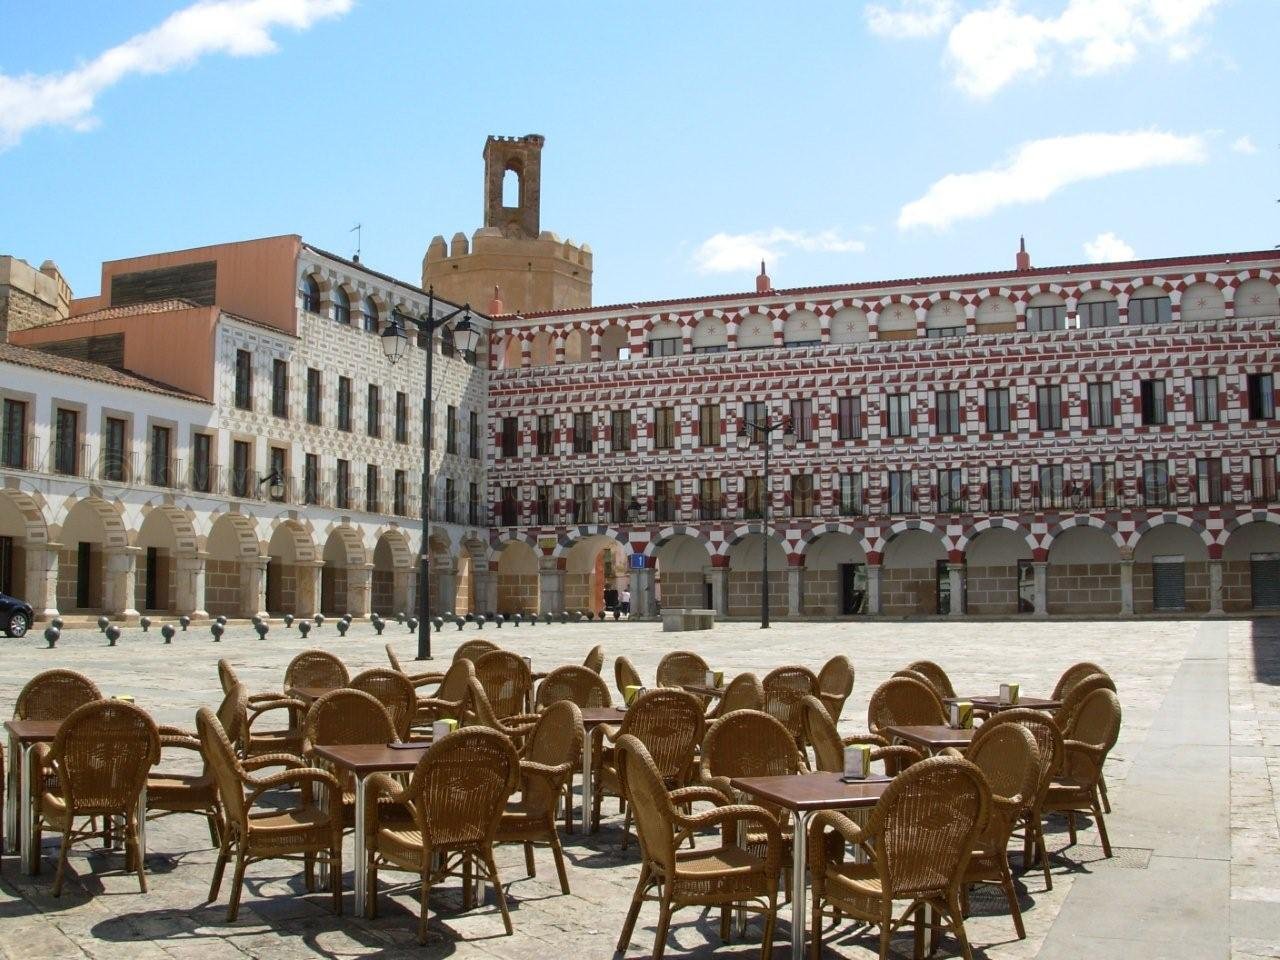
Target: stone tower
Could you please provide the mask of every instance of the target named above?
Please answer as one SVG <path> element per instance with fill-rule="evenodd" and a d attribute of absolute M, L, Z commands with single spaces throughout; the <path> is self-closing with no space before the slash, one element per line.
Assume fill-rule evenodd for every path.
<path fill-rule="evenodd" d="M 7 341 L 7 333 L 45 324 L 68 317 L 72 291 L 55 264 L 47 259 L 38 270 L 21 259 L 8 255 L 0 255 L 0 342 Z"/>
<path fill-rule="evenodd" d="M 587 244 L 579 246 L 540 228 L 540 189 L 542 136 L 534 134 L 521 137 L 489 137 L 485 143 L 484 224 L 469 241 L 463 232 L 456 233 L 448 245 L 441 234 L 432 239 L 423 261 L 423 287 L 433 287 L 438 295 L 459 303 L 468 302 L 480 310 L 489 310 L 491 301 L 500 299 L 506 312 L 525 313 L 591 306 L 592 252 Z M 515 206 L 504 206 L 504 181 L 509 174 L 515 178 Z"/>

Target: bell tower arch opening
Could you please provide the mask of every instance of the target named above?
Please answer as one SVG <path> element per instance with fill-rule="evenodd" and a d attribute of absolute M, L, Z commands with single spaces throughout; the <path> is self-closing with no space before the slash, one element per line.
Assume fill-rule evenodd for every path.
<path fill-rule="evenodd" d="M 484 150 L 486 177 L 484 226 L 498 228 L 504 236 L 513 239 L 536 239 L 540 232 L 540 189 L 541 155 L 545 139 L 541 135 L 532 134 L 520 137 L 488 136 Z"/>

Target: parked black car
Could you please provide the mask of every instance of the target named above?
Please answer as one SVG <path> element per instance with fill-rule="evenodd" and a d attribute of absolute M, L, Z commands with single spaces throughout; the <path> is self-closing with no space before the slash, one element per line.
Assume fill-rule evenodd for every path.
<path fill-rule="evenodd" d="M 33 609 L 29 603 L 0 592 L 0 631 L 11 637 L 19 638 L 25 635 L 33 621 Z"/>

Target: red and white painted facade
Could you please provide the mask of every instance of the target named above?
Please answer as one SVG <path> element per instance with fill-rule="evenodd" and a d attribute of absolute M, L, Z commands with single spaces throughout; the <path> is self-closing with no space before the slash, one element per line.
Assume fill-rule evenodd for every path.
<path fill-rule="evenodd" d="M 1280 257 L 1271 251 L 1033 270 L 1024 252 L 1014 271 L 773 291 L 763 274 L 757 292 L 496 318 L 490 343 L 488 491 L 494 518 L 488 608 L 502 611 L 599 607 L 607 551 L 616 578 L 629 569 L 634 609 L 643 615 L 663 606 L 714 606 L 722 615 L 750 617 L 758 610 L 761 559 L 766 548 L 774 615 L 832 617 L 855 605 L 871 614 L 1125 614 L 1177 609 L 1217 613 L 1267 608 L 1273 601 L 1268 582 L 1280 564 L 1280 506 L 1274 489 L 1280 422 L 1275 419 L 1274 384 L 1280 377 Z M 762 402 L 770 419 L 790 418 L 793 401 L 805 401 L 810 436 L 789 449 L 773 438 L 768 532 L 746 514 L 748 478 L 762 473 L 762 446 L 738 447 L 746 402 Z M 987 432 L 986 390 L 1009 388 L 1009 430 Z M 937 434 L 938 392 L 959 392 L 959 432 Z M 1162 423 L 1143 423 L 1143 380 L 1164 382 Z M 1042 429 L 1038 387 L 1058 387 L 1061 428 Z M 890 436 L 888 397 L 908 394 L 909 436 Z M 915 503 L 890 503 L 888 473 L 908 474 Z M 856 437 L 840 437 L 839 401 L 858 398 Z M 960 470 L 955 504 L 939 508 L 939 471 Z M 701 408 L 718 408 L 719 443 L 700 442 Z M 992 503 L 990 469 L 1010 467 L 1009 499 Z M 858 475 L 860 509 L 841 509 L 841 475 Z M 1110 385 L 1109 415 L 1090 418 L 1091 384 Z M 574 414 L 588 418 L 591 451 L 573 452 Z M 656 446 L 655 421 L 673 409 L 671 446 Z M 1062 308 L 1066 329 L 1035 330 L 1046 309 Z M 619 411 L 627 411 L 629 436 L 616 450 L 611 428 Z M 1041 490 L 1041 467 L 1061 468 L 1061 489 Z M 1104 490 L 1090 484 L 1097 463 L 1114 465 Z M 1250 379 L 1272 398 L 1250 409 Z M 539 455 L 539 418 L 550 416 L 552 431 Z M 664 507 L 654 481 L 671 481 L 672 507 Z M 811 509 L 791 496 L 812 483 Z M 1087 327 L 1087 315 L 1108 319 L 1109 326 Z M 1165 322 L 1138 323 L 1140 311 Z"/>

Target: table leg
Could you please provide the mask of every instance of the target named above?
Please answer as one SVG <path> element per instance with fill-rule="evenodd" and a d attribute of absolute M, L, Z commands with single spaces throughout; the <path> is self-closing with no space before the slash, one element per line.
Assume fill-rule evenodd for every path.
<path fill-rule="evenodd" d="M 792 913 L 791 919 L 792 935 L 792 960 L 804 960 L 807 883 L 806 845 L 807 827 L 810 816 L 810 811 L 793 810 Z"/>
<path fill-rule="evenodd" d="M 591 731 L 587 731 L 583 744 L 582 769 L 582 802 L 581 829 L 584 836 L 590 832 L 590 820 L 593 801 L 592 795 L 593 787 L 592 777 L 593 737 Z"/>
<path fill-rule="evenodd" d="M 21 750 L 20 762 L 22 766 L 20 796 L 20 846 L 21 868 L 24 874 L 33 875 L 38 872 L 39 854 L 34 848 L 34 819 L 33 781 L 35 774 L 30 768 L 35 744 L 25 744 Z"/>
<path fill-rule="evenodd" d="M 137 838 L 140 861 L 139 868 L 145 872 L 145 864 L 147 849 L 146 827 L 147 797 L 147 790 L 145 782 L 138 798 L 136 815 L 137 825 Z"/>
<path fill-rule="evenodd" d="M 5 848 L 8 853 L 17 852 L 19 847 L 19 810 L 22 754 L 20 744 L 11 732 L 7 738 L 8 742 L 6 754 L 9 764 L 6 774 L 6 787 L 4 813 Z"/>
<path fill-rule="evenodd" d="M 367 777 L 357 775 L 355 786 L 355 813 L 353 853 L 354 891 L 354 913 L 359 918 L 364 918 L 369 894 L 367 888 L 367 841 L 365 823 L 367 803 Z"/>

